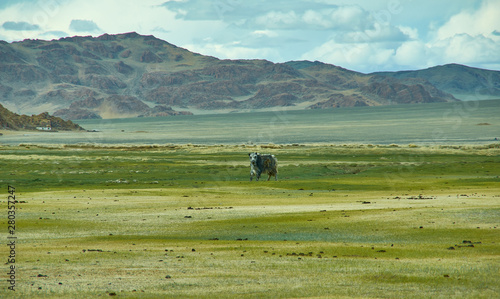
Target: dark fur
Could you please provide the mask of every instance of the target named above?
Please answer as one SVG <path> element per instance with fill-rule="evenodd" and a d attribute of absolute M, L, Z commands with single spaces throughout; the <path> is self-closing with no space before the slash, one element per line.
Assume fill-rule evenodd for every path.
<path fill-rule="evenodd" d="M 250 179 L 251 182 L 255 174 L 257 182 L 259 180 L 262 173 L 268 174 L 268 182 L 271 176 L 275 176 L 275 180 L 277 181 L 277 176 L 278 172 L 277 167 L 277 160 L 274 155 L 262 155 L 258 153 L 249 153 L 250 160 L 251 164 Z"/>

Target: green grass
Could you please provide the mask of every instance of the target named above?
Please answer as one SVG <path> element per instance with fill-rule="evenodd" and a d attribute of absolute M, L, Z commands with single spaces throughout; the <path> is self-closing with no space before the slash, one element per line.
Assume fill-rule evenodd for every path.
<path fill-rule="evenodd" d="M 6 207 L 7 185 L 16 186 L 17 282 L 16 297 L 60 297 L 83 298 L 115 295 L 132 298 L 235 298 L 357 297 L 386 298 L 493 298 L 499 293 L 499 252 L 498 237 L 500 209 L 499 201 L 500 149 L 491 147 L 326 146 L 274 146 L 265 148 L 237 146 L 188 146 L 111 148 L 107 147 L 0 147 L 0 184 L 5 196 L 2 205 Z M 279 161 L 279 181 L 249 181 L 248 154 L 251 150 L 276 154 Z M 8 246 L 1 246 L 0 257 L 8 257 Z M 2 217 L 1 226 L 7 230 L 6 217 Z"/>
<path fill-rule="evenodd" d="M 2 147 L 0 151 L 3 166 L 0 170 L 3 181 L 21 185 L 25 191 L 69 189 L 82 187 L 89 188 L 113 188 L 119 184 L 120 188 L 142 188 L 175 186 L 180 187 L 192 187 L 196 184 L 201 183 L 212 185 L 227 184 L 232 185 L 249 180 L 246 154 L 257 149 L 253 147 L 180 147 L 173 149 L 159 147 L 148 150 L 125 150 L 94 147 L 88 148 L 50 149 L 31 146 L 27 148 L 19 147 Z M 368 190 L 404 189 L 403 184 L 413 189 L 421 187 L 427 189 L 435 185 L 444 188 L 455 188 L 465 184 L 462 180 L 467 180 L 467 185 L 480 186 L 496 185 L 498 177 L 499 160 L 495 155 L 497 148 L 446 149 L 373 147 L 316 147 L 289 147 L 259 150 L 274 153 L 279 156 L 281 188 L 292 189 L 297 185 L 305 189 L 328 189 L 330 184 L 333 189 L 337 189 L 334 185 L 347 189 Z M 358 178 L 370 178 L 366 180 Z"/>

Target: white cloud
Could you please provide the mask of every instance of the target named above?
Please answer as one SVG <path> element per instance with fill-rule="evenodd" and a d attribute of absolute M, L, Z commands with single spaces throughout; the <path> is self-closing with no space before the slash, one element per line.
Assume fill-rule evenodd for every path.
<path fill-rule="evenodd" d="M 437 28 L 434 38 L 428 42 L 432 50 L 432 54 L 439 64 L 450 63 L 454 62 L 478 67 L 491 68 L 497 67 L 500 63 L 500 36 L 495 35 L 495 31 L 500 27 L 500 2 L 492 0 L 484 0 L 477 10 L 465 10 L 453 16 L 445 23 L 441 27 Z"/>
<path fill-rule="evenodd" d="M 225 44 L 219 44 L 211 41 L 202 45 L 198 44 L 188 44 L 184 46 L 190 50 L 197 53 L 203 53 L 203 55 L 207 55 L 216 57 L 222 59 L 267 59 L 273 61 L 278 61 L 282 60 L 279 52 L 274 49 L 262 47 L 263 48 L 251 48 L 242 46 L 240 41 L 237 41 Z"/>
<path fill-rule="evenodd" d="M 376 21 L 372 14 L 372 27 L 364 30 L 355 30 L 333 34 L 328 40 L 302 55 L 301 59 L 318 60 L 339 65 L 356 70 L 367 72 L 381 70 L 418 69 L 446 63 L 458 63 L 493 69 L 500 64 L 500 36 L 498 32 L 500 25 L 500 1 L 486 0 L 475 10 L 469 8 L 453 15 L 448 19 L 443 21 L 440 26 L 434 21 L 429 22 L 430 34 L 421 37 L 417 28 L 398 24 L 392 24 L 391 18 L 386 22 Z"/>
<path fill-rule="evenodd" d="M 276 31 L 266 30 L 255 30 L 250 34 L 256 37 L 270 37 L 272 38 L 277 37 L 279 36 L 277 32 Z"/>
<path fill-rule="evenodd" d="M 336 37 L 336 41 L 346 43 L 356 43 L 379 42 L 386 42 L 403 41 L 408 40 L 408 36 L 403 33 L 400 29 L 392 26 L 388 24 L 386 25 L 379 23 L 374 23 L 372 28 L 362 31 L 354 31 L 345 33 L 337 34 Z"/>
<path fill-rule="evenodd" d="M 323 7 L 312 9 L 307 9 L 303 11 L 293 11 L 295 10 L 281 11 L 273 10 L 261 15 L 256 16 L 250 23 L 261 28 L 270 29 L 302 29 L 306 28 L 310 30 L 322 30 L 337 29 L 349 31 L 354 30 L 363 30 L 368 28 L 370 24 L 369 14 L 359 6 L 346 5 L 348 6 L 334 6 L 326 9 Z"/>
<path fill-rule="evenodd" d="M 500 1 L 496 0 L 485 0 L 477 11 L 473 11 L 467 10 L 453 16 L 442 26 L 437 30 L 437 39 L 442 40 L 453 37 L 458 34 L 466 34 L 473 36 L 483 35 L 488 36 L 500 28 Z"/>
<path fill-rule="evenodd" d="M 496 42 L 493 40 L 482 35 L 474 36 L 474 37 L 464 33 L 462 34 L 456 34 L 452 37 L 436 42 L 434 48 L 439 49 L 442 56 L 443 61 L 448 62 L 458 62 L 466 64 L 485 64 L 499 60 L 500 47 L 500 43 Z"/>
<path fill-rule="evenodd" d="M 368 15 L 360 6 L 341 6 L 331 9 L 307 10 L 301 17 L 303 22 L 307 25 L 321 29 L 330 29 L 334 28 L 339 29 L 360 30 L 364 28 L 366 24 L 366 18 Z"/>
<path fill-rule="evenodd" d="M 429 62 L 430 57 L 430 53 L 428 45 L 418 40 L 412 40 L 403 43 L 397 48 L 395 53 L 394 60 L 396 64 L 402 67 L 407 68 L 415 68 L 429 67 L 433 65 Z"/>
<path fill-rule="evenodd" d="M 397 27 L 400 31 L 402 33 L 412 40 L 417 40 L 419 37 L 418 29 L 406 26 L 397 26 Z"/>
<path fill-rule="evenodd" d="M 258 17 L 257 17 L 255 21 L 257 25 L 262 26 L 265 28 L 274 29 L 278 29 L 295 28 L 300 21 L 300 17 L 293 11 L 282 12 L 278 11 L 271 11 L 266 14 Z"/>
<path fill-rule="evenodd" d="M 325 18 L 325 15 L 318 11 L 311 10 L 307 10 L 302 17 L 302 19 L 305 23 L 319 26 L 325 28 L 331 27 L 332 25 L 332 20 L 329 18 Z"/>
<path fill-rule="evenodd" d="M 331 40 L 302 55 L 301 59 L 310 60 L 317 60 L 334 64 L 350 69 L 367 72 L 372 72 L 387 68 L 387 66 L 391 65 L 391 58 L 394 54 L 394 50 L 386 47 L 381 43 L 366 43 L 348 44 L 338 43 L 333 40 Z"/>
<path fill-rule="evenodd" d="M 335 19 L 336 26 L 344 28 L 349 28 L 353 30 L 358 30 L 362 29 L 366 26 L 366 22 L 368 17 L 368 13 L 359 6 L 352 6 L 341 6 L 333 10 L 330 16 L 334 21 Z"/>

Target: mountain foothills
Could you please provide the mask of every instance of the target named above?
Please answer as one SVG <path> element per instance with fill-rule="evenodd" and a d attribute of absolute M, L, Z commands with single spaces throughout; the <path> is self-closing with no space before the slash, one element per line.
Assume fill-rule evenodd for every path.
<path fill-rule="evenodd" d="M 473 68 L 457 64 L 446 64 L 448 65 L 438 66 L 422 70 L 393 72 L 387 72 L 373 73 L 376 75 L 380 75 L 404 80 L 409 79 L 422 79 L 431 82 L 435 87 L 452 94 L 456 97 L 462 100 L 471 100 L 494 99 L 500 98 L 500 71 L 486 70 L 477 68 Z"/>
<path fill-rule="evenodd" d="M 52 116 L 47 112 L 42 113 L 38 115 L 26 116 L 28 115 L 19 115 L 8 110 L 0 104 L 0 129 L 15 130 L 32 130 L 55 131 L 61 130 L 68 131 L 80 131 L 84 129 L 70 120 L 64 120 L 58 117 Z"/>
<path fill-rule="evenodd" d="M 20 113 L 38 113 L 47 111 L 64 119 L 75 119 L 167 116 L 183 114 L 238 112 L 254 110 L 279 109 L 318 109 L 339 107 L 372 106 L 394 104 L 445 102 L 476 98 L 500 98 L 500 72 L 483 70 L 457 65 L 447 65 L 419 71 L 365 74 L 352 71 L 336 66 L 319 62 L 295 61 L 284 63 L 274 63 L 263 60 L 223 60 L 190 52 L 153 36 L 144 36 L 133 32 L 123 34 L 82 37 L 78 36 L 49 41 L 37 40 L 27 40 L 12 43 L 0 42 L 0 103 L 10 110 Z"/>

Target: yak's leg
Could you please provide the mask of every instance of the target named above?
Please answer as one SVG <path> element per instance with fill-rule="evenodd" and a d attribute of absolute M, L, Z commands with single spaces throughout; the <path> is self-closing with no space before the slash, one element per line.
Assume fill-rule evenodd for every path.
<path fill-rule="evenodd" d="M 250 173 L 250 181 L 254 180 L 253 179 L 253 176 L 256 174 L 254 170 L 251 170 Z"/>

